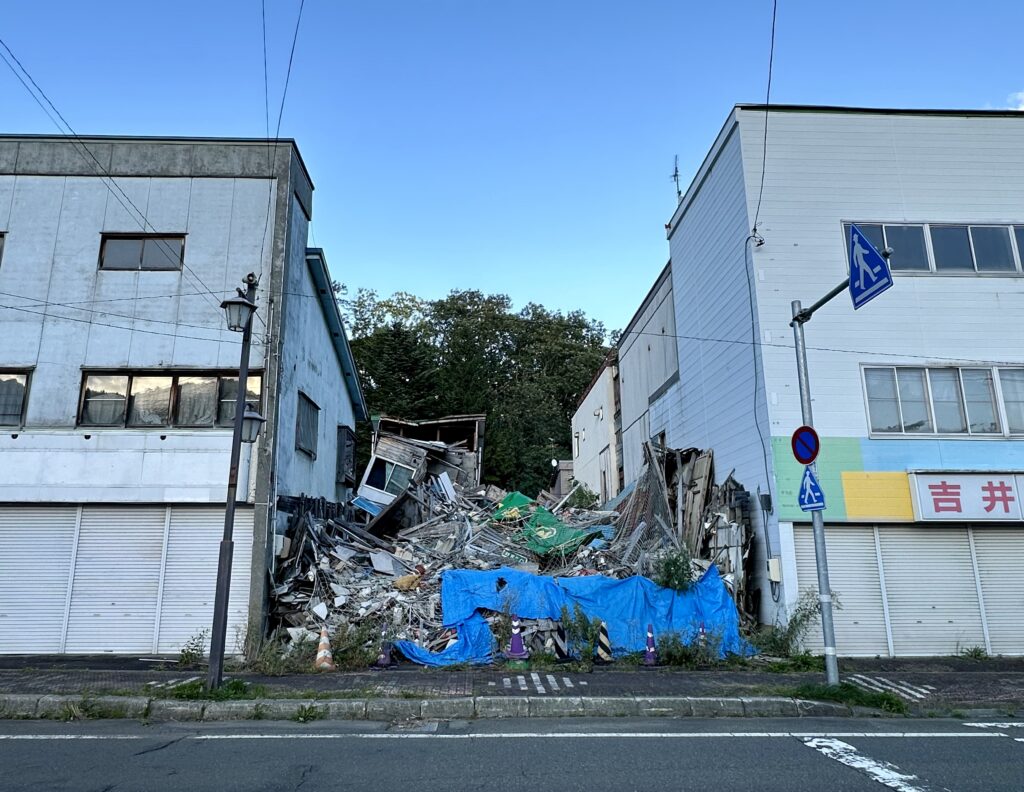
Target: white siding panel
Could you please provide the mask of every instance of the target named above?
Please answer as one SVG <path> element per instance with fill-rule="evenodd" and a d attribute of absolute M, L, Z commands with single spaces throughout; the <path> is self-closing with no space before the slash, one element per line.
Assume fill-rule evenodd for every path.
<path fill-rule="evenodd" d="M 975 527 L 973 533 L 992 653 L 1024 655 L 1024 532 L 1021 528 Z"/>
<path fill-rule="evenodd" d="M 114 652 L 151 652 L 156 613 L 166 509 L 162 507 L 83 507 L 65 649 L 69 653 Z"/>
<path fill-rule="evenodd" d="M 160 653 L 176 654 L 188 639 L 207 630 L 207 651 L 212 620 L 220 542 L 223 530 L 224 508 L 199 508 L 173 507 L 171 513 L 163 596 L 161 606 L 158 647 Z M 241 651 L 247 618 L 253 523 L 253 511 L 239 508 L 236 512 L 234 530 L 234 549 L 226 642 L 228 651 Z"/>
<path fill-rule="evenodd" d="M 984 645 L 981 615 L 966 528 L 948 527 L 893 526 L 880 528 L 880 543 L 885 571 L 895 654 L 900 656 L 953 654 L 962 649 Z"/>
<path fill-rule="evenodd" d="M 842 607 L 833 610 L 837 649 L 839 656 L 888 656 L 879 571 L 877 563 L 873 529 L 869 527 L 845 526 L 825 529 L 831 587 Z M 798 525 L 794 532 L 799 592 L 818 591 L 812 528 Z M 820 654 L 824 646 L 819 619 L 804 638 L 804 645 L 811 652 Z"/>
<path fill-rule="evenodd" d="M 0 512 L 0 653 L 59 653 L 74 540 L 77 508 L 52 508 L 1 507 Z"/>

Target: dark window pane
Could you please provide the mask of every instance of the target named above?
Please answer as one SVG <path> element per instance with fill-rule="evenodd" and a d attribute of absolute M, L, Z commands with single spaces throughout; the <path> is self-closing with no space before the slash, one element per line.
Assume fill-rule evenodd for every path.
<path fill-rule="evenodd" d="M 1024 433 L 1024 368 L 1001 368 L 999 372 L 1000 383 L 1010 431 L 1014 433 Z"/>
<path fill-rule="evenodd" d="M 121 270 L 138 270 L 141 262 L 143 242 L 139 239 L 106 238 L 103 242 L 103 251 L 101 265 L 102 269 Z"/>
<path fill-rule="evenodd" d="M 216 377 L 179 377 L 177 388 L 177 413 L 175 424 L 182 426 L 212 426 L 216 421 L 218 389 Z"/>
<path fill-rule="evenodd" d="M 973 243 L 976 265 L 979 272 L 993 271 L 998 272 L 1016 270 L 1010 239 L 1008 227 L 980 226 L 973 226 L 970 230 Z"/>
<path fill-rule="evenodd" d="M 383 490 L 387 483 L 388 469 L 389 463 L 380 458 L 375 458 L 366 481 L 367 486 L 376 489 Z"/>
<path fill-rule="evenodd" d="M 862 224 L 858 223 L 857 226 L 870 243 L 880 251 L 884 249 L 884 241 L 881 224 Z M 846 224 L 845 229 L 846 232 L 844 237 L 848 247 L 850 238 L 850 224 Z"/>
<path fill-rule="evenodd" d="M 24 402 L 27 384 L 27 374 L 0 373 L 0 426 L 17 426 L 21 424 L 24 406 Z"/>
<path fill-rule="evenodd" d="M 218 414 L 217 425 L 222 426 L 233 426 L 235 414 L 235 402 L 237 395 L 237 377 L 220 378 L 218 400 Z M 246 402 L 258 407 L 261 393 L 261 378 L 257 376 L 251 376 L 247 378 L 246 397 Z"/>
<path fill-rule="evenodd" d="M 885 233 L 887 246 L 892 248 L 893 252 L 890 258 L 890 265 L 893 270 L 916 271 L 929 271 L 929 267 L 922 226 L 885 225 Z M 880 253 L 884 247 L 879 247 Z"/>
<path fill-rule="evenodd" d="M 927 401 L 927 390 L 924 369 L 916 368 L 898 368 L 897 375 L 900 408 L 902 413 L 903 431 L 910 433 L 933 433 L 933 427 Z"/>
<path fill-rule="evenodd" d="M 132 426 L 160 426 L 169 424 L 170 410 L 170 400 L 172 381 L 171 377 L 134 377 L 131 386 L 131 395 L 129 401 L 128 424 Z"/>
<path fill-rule="evenodd" d="M 319 409 L 310 399 L 300 392 L 298 396 L 298 402 L 296 424 L 296 448 L 310 454 L 315 458 L 318 438 L 318 419 Z"/>
<path fill-rule="evenodd" d="M 399 465 L 390 465 L 391 470 L 388 482 L 384 490 L 394 495 L 399 495 L 403 493 L 407 490 L 412 478 L 413 470 Z"/>
<path fill-rule="evenodd" d="M 91 426 L 115 426 L 124 424 L 128 385 L 128 376 L 88 376 L 86 382 L 81 424 Z"/>
<path fill-rule="evenodd" d="M 4 235 L 0 233 L 0 264 L 2 264 L 3 253 L 4 243 Z"/>
<path fill-rule="evenodd" d="M 151 238 L 145 240 L 142 257 L 142 269 L 151 270 L 159 270 L 180 269 L 182 260 L 183 238 Z"/>
<path fill-rule="evenodd" d="M 894 370 L 890 368 L 865 369 L 865 379 L 867 392 L 871 431 L 888 433 L 901 431 L 899 408 Z"/>
<path fill-rule="evenodd" d="M 963 226 L 931 226 L 931 233 L 934 257 L 937 271 L 970 271 L 974 269 L 967 227 Z"/>
<path fill-rule="evenodd" d="M 939 433 L 963 433 L 967 431 L 958 369 L 930 369 L 929 373 L 936 426 Z"/>
<path fill-rule="evenodd" d="M 971 433 L 993 434 L 1001 432 L 995 401 L 991 370 L 987 369 L 962 369 L 961 371 L 969 425 Z"/>
<path fill-rule="evenodd" d="M 355 477 L 356 436 L 348 426 L 339 426 L 337 434 L 337 449 L 336 482 L 343 485 L 354 483 Z"/>
<path fill-rule="evenodd" d="M 1024 268 L 1024 226 L 1017 226 L 1013 228 L 1016 240 L 1018 255 L 1021 260 L 1022 268 Z"/>

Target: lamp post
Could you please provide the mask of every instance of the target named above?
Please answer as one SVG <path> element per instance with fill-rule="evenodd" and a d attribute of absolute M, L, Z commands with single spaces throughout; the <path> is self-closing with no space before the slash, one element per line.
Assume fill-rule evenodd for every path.
<path fill-rule="evenodd" d="M 222 302 L 229 330 L 243 333 L 236 400 L 225 511 L 224 533 L 220 546 L 207 687 L 211 690 L 218 688 L 222 681 L 233 548 L 233 529 L 241 443 L 254 443 L 265 420 L 253 406 L 245 403 L 251 338 L 252 318 L 256 310 L 255 298 L 258 278 L 251 272 L 245 279 L 246 291 L 237 290 L 239 295 Z"/>

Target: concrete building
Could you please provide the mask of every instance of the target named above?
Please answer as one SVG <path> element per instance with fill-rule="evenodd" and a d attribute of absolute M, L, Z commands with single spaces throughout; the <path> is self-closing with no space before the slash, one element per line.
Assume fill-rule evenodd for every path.
<path fill-rule="evenodd" d="M 618 377 L 618 365 L 616 350 L 612 349 L 595 376 L 572 418 L 572 475 L 574 480 L 583 484 L 592 492 L 598 495 L 602 503 L 618 494 L 621 488 L 620 457 L 621 444 Z"/>
<path fill-rule="evenodd" d="M 846 294 L 827 305 L 806 326 L 815 423 L 823 442 L 817 468 L 829 509 L 824 512 L 831 582 L 842 606 L 835 614 L 839 654 L 896 656 L 947 654 L 978 646 L 994 654 L 1024 654 L 1024 584 L 1019 573 L 1024 557 L 1024 346 L 1020 332 L 1024 309 L 1024 115 L 998 111 L 920 111 L 740 105 L 728 118 L 668 224 L 679 377 L 650 403 L 647 435 L 664 435 L 669 446 L 713 448 L 719 480 L 731 471 L 749 491 L 770 494 L 773 509 L 755 514 L 762 621 L 784 620 L 802 592 L 817 589 L 809 518 L 796 505 L 802 467 L 793 460 L 789 436 L 802 423 L 791 328 L 791 300 L 812 304 L 848 276 L 848 225 L 855 222 L 875 245 L 891 247 L 895 286 L 855 314 Z M 768 556 L 780 559 L 781 580 L 768 580 Z M 820 647 L 820 634 L 811 634 L 807 646 Z M 629 380 L 620 356 L 620 377 Z"/>
<path fill-rule="evenodd" d="M 277 507 L 280 497 L 304 494 L 338 501 L 355 483 L 353 426 L 368 416 L 356 372 L 337 308 L 323 251 L 306 249 L 313 186 L 294 142 L 207 139 L 0 137 L 0 463 L 0 653 L 176 653 L 187 638 L 210 627 L 242 336 L 227 330 L 220 304 L 251 271 L 260 277 L 248 393 L 267 420 L 258 443 L 243 447 L 228 636 L 229 649 L 238 649 L 248 622 L 261 623 L 274 534 L 284 520 Z"/>

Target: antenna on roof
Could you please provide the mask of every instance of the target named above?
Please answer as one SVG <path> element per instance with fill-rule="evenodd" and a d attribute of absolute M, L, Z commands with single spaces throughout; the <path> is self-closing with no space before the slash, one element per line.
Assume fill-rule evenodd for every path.
<path fill-rule="evenodd" d="M 671 178 L 675 184 L 677 197 L 677 201 L 681 201 L 682 197 L 682 193 L 680 187 L 680 175 L 678 165 L 678 155 L 676 155 L 674 159 L 674 170 Z"/>

